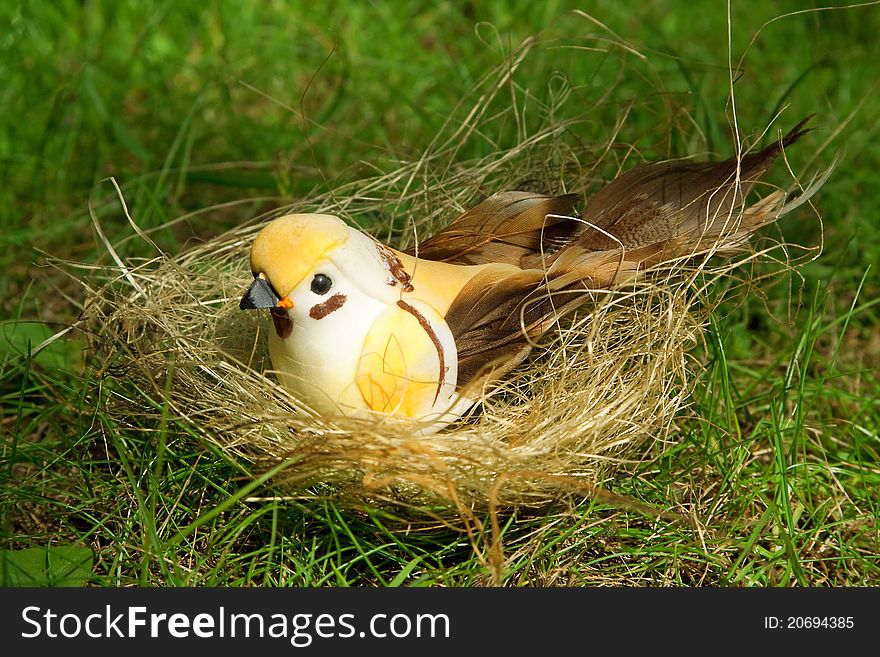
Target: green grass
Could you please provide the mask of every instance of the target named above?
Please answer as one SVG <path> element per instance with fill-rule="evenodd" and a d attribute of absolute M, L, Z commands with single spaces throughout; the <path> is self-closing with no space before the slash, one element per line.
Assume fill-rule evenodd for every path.
<path fill-rule="evenodd" d="M 101 374 L 84 364 L 78 341 L 59 343 L 31 358 L 30 349 L 75 317 L 83 289 L 45 264 L 43 252 L 86 263 L 106 257 L 93 234 L 88 209 L 91 202 L 112 242 L 131 234 L 107 176 L 115 176 L 140 227 L 154 229 L 187 213 L 208 209 L 201 221 L 158 230 L 152 237 L 171 253 L 287 201 L 416 159 L 474 84 L 525 38 L 546 28 L 563 45 L 604 31 L 562 2 L 435 3 L 426 9 L 403 9 L 404 3 L 207 3 L 75 2 L 3 3 L 0 12 L 0 260 L 2 282 L 0 550 L 79 545 L 94 553 L 89 582 L 100 585 L 480 585 L 492 582 L 490 518 L 468 532 L 411 525 L 400 511 L 295 499 L 217 454 L 157 401 L 154 422 L 139 427 L 100 415 Z M 843 158 L 815 201 L 824 221 L 823 234 L 807 209 L 786 217 L 778 228 L 789 241 L 825 245 L 821 257 L 713 314 L 705 344 L 695 355 L 704 362 L 689 414 L 679 420 L 674 445 L 614 480 L 614 491 L 659 508 L 692 504 L 713 530 L 709 535 L 588 500 L 570 499 L 539 512 L 512 510 L 500 516 L 506 585 L 880 585 L 880 499 L 880 339 L 876 263 L 880 262 L 880 226 L 875 217 L 880 185 L 878 70 L 870 51 L 880 27 L 880 6 L 800 13 L 762 26 L 776 16 L 813 7 L 807 0 L 732 7 L 732 61 L 745 67 L 736 84 L 736 110 L 744 136 L 756 135 L 784 105 L 783 129 L 814 111 L 816 131 L 788 155 L 797 173 Z M 507 147 L 543 120 L 540 107 L 561 91 L 562 75 L 591 99 L 610 93 L 610 102 L 580 108 L 562 103 L 560 119 L 581 119 L 577 136 L 590 144 L 607 141 L 628 109 L 619 137 L 647 158 L 730 152 L 727 18 L 719 2 L 620 4 L 611 0 L 589 4 L 588 12 L 645 57 L 547 46 L 536 49 L 516 78 L 525 113 L 520 126 L 503 120 L 458 153 L 461 161 Z M 120 248 L 123 255 L 148 255 L 132 240 Z"/>

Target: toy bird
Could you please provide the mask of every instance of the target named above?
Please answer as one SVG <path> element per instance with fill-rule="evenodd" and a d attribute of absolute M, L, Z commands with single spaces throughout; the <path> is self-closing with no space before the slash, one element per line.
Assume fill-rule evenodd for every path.
<path fill-rule="evenodd" d="M 240 309 L 269 309 L 275 330 L 269 334 L 270 357 L 281 384 L 318 413 L 362 417 L 389 414 L 423 421 L 423 433 L 432 433 L 461 416 L 473 403 L 483 383 L 500 379 L 527 356 L 533 343 L 563 315 L 645 270 L 678 259 L 741 245 L 755 229 L 779 218 L 785 205 L 785 194 L 779 190 L 746 208 L 744 199 L 782 150 L 807 132 L 804 120 L 777 142 L 757 152 L 715 163 L 667 161 L 641 165 L 621 175 L 589 199 L 579 214 L 574 211 L 580 199 L 574 194 L 551 196 L 519 191 L 497 192 L 409 251 L 397 251 L 350 227 L 337 217 L 321 214 L 293 214 L 271 221 L 256 236 L 249 257 L 254 280 L 241 300 Z"/>

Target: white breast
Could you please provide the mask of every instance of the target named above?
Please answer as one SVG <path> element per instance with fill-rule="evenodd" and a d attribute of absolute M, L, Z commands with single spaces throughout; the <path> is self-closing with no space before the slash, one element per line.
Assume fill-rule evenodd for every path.
<path fill-rule="evenodd" d="M 297 312 L 288 311 L 294 323 L 290 337 L 282 341 L 271 328 L 269 343 L 270 356 L 281 384 L 312 409 L 324 415 L 366 415 L 362 398 L 355 382 L 354 375 L 367 332 L 375 319 L 386 305 L 363 295 L 349 294 L 340 308 L 322 319 L 316 320 Z"/>

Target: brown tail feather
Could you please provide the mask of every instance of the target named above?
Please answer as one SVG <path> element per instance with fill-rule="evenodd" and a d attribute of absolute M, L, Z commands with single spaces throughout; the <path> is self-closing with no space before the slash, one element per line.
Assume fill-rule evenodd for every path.
<path fill-rule="evenodd" d="M 668 162 L 645 165 L 624 174 L 597 193 L 586 206 L 581 222 L 555 218 L 551 226 L 559 231 L 553 248 L 527 254 L 524 241 L 516 244 L 515 260 L 522 269 L 512 274 L 509 267 L 487 268 L 468 282 L 450 306 L 445 318 L 457 342 L 460 386 L 498 377 L 526 357 L 533 341 L 565 314 L 594 299 L 598 291 L 610 288 L 648 268 L 675 258 L 739 246 L 756 228 L 776 219 L 788 207 L 813 194 L 825 178 L 811 185 L 794 203 L 786 204 L 785 194 L 778 190 L 743 210 L 745 197 L 781 151 L 806 133 L 806 118 L 778 142 L 755 153 L 713 164 Z M 525 202 L 532 212 L 516 225 L 534 239 L 535 212 L 572 203 L 571 197 L 491 197 L 490 216 L 500 207 L 510 217 L 520 216 L 511 202 Z M 453 262 L 464 244 L 476 245 L 472 229 L 480 213 L 465 215 L 466 239 L 451 231 L 433 247 L 452 246 L 446 253 Z M 495 251 L 492 235 L 482 239 L 476 252 L 482 257 Z M 503 221 L 494 226 L 504 231 Z"/>
<path fill-rule="evenodd" d="M 424 259 L 467 265 L 506 262 L 526 269 L 541 266 L 546 259 L 575 243 L 592 252 L 620 248 L 633 249 L 687 235 L 695 242 L 732 235 L 739 239 L 742 233 L 767 222 L 765 217 L 753 224 L 734 225 L 738 220 L 759 219 L 757 214 L 738 216 L 751 189 L 783 149 L 794 143 L 809 130 L 805 125 L 813 117 L 806 117 L 779 141 L 757 152 L 715 163 L 696 163 L 678 160 L 641 165 L 621 175 L 590 198 L 578 219 L 573 209 L 580 199 L 575 193 L 554 197 L 527 192 L 511 191 L 496 193 L 463 214 L 445 228 L 407 252 Z"/>
<path fill-rule="evenodd" d="M 679 237 L 686 237 L 699 241 L 737 233 L 741 230 L 740 218 L 759 219 L 755 214 L 739 218 L 747 195 L 784 148 L 794 143 L 810 129 L 804 127 L 810 116 L 799 123 L 779 141 L 757 152 L 715 163 L 701 164 L 677 161 L 653 163 L 637 167 L 618 177 L 589 200 L 582 214 L 586 226 L 575 241 L 586 249 L 599 251 L 617 248 L 633 249 Z"/>

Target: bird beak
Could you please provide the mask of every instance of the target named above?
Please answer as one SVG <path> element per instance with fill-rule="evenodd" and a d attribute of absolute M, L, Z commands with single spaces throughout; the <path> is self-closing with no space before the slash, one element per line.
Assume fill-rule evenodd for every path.
<path fill-rule="evenodd" d="M 242 298 L 239 305 L 241 310 L 269 308 L 275 307 L 280 300 L 280 298 L 265 279 L 257 276 Z"/>

